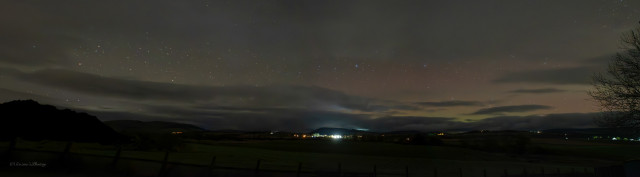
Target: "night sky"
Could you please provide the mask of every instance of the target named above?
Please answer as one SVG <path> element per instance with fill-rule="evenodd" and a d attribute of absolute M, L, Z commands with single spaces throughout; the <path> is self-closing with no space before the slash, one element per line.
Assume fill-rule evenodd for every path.
<path fill-rule="evenodd" d="M 620 34 L 640 26 L 640 1 L 621 0 L 451 1 L 313 1 L 293 0 L 289 1 L 239 0 L 220 1 L 206 0 L 189 1 L 157 0 L 133 1 L 126 0 L 94 1 L 7 0 L 0 3 L 0 102 L 18 99 L 32 99 L 43 103 L 90 113 L 103 120 L 133 119 L 147 121 L 170 121 L 188 123 L 214 130 L 219 129 L 301 131 L 324 127 L 363 128 L 380 131 L 405 130 L 437 131 L 441 130 L 581 128 L 592 127 L 599 108 L 585 92 L 591 88 L 590 79 L 594 72 L 604 71 L 608 61 L 620 48 Z"/>

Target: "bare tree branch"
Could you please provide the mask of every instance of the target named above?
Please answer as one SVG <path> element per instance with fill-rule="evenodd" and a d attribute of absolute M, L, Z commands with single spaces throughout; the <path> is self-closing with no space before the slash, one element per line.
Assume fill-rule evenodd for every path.
<path fill-rule="evenodd" d="M 622 48 L 625 51 L 619 53 L 610 61 L 607 74 L 598 73 L 594 74 L 592 78 L 594 88 L 587 93 L 601 106 L 602 116 L 595 121 L 599 126 L 610 127 L 640 128 L 640 27 L 621 36 Z"/>

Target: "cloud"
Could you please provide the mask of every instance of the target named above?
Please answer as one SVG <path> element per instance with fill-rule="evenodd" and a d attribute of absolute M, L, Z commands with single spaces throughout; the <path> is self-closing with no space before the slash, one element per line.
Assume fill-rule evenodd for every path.
<path fill-rule="evenodd" d="M 385 117 L 373 119 L 366 123 L 368 128 L 372 130 L 393 131 L 408 130 L 431 131 L 451 130 L 460 129 L 466 127 L 464 122 L 458 122 L 455 118 L 439 117 L 431 117 L 409 116 L 388 116 L 390 117 Z"/>
<path fill-rule="evenodd" d="M 28 73 L 19 73 L 17 77 L 26 81 L 49 86 L 95 95 L 111 97 L 116 97 L 141 100 L 172 100 L 181 101 L 210 99 L 215 96 L 214 92 L 210 92 L 208 87 L 199 87 L 165 83 L 143 81 L 119 79 L 106 77 L 85 73 L 67 70 L 57 69 L 46 69 Z"/>
<path fill-rule="evenodd" d="M 429 131 L 454 130 L 495 129 L 559 128 L 591 127 L 591 120 L 581 119 L 586 115 L 579 114 L 532 116 L 519 117 L 515 116 L 503 116 L 468 122 L 461 122 L 455 117 L 380 116 L 380 112 L 418 109 L 415 105 L 440 107 L 455 106 L 481 106 L 480 102 L 464 101 L 423 102 L 419 104 L 406 104 L 349 95 L 344 93 L 314 86 L 300 86 L 278 85 L 260 87 L 248 86 L 235 86 L 221 87 L 173 84 L 112 78 L 72 71 L 51 69 L 32 72 L 25 72 L 9 69 L 0 69 L 3 76 L 13 77 L 29 82 L 87 94 L 99 97 L 119 98 L 122 104 L 127 104 L 127 109 L 104 109 L 100 107 L 75 107 L 97 116 L 102 120 L 131 119 L 149 121 L 154 120 L 169 121 L 193 124 L 208 129 L 269 130 L 306 131 L 321 127 L 366 128 L 377 131 L 414 130 Z M 512 112 L 523 112 L 552 108 L 544 105 L 519 105 L 488 108 L 479 110 L 472 114 L 494 114 Z M 3 93 L 27 96 L 32 95 L 4 89 Z M 114 105 L 100 105 L 107 108 Z M 352 110 L 362 111 L 357 114 Z"/>
<path fill-rule="evenodd" d="M 355 128 L 365 128 L 378 132 L 407 130 L 428 131 L 464 131 L 485 129 L 490 130 L 536 130 L 566 128 L 595 128 L 594 120 L 599 113 L 572 113 L 524 116 L 501 116 L 467 122 L 461 122 L 454 118 L 444 117 L 398 116 L 391 116 L 374 118 L 366 114 L 354 114 L 324 111 L 315 111 L 296 109 L 266 109 L 241 111 L 237 109 L 226 110 L 223 108 L 215 110 L 215 114 L 201 110 L 185 109 L 176 108 L 171 110 L 165 110 L 163 115 L 150 115 L 141 113 L 101 111 L 89 110 L 88 112 L 95 115 L 103 121 L 108 120 L 130 119 L 146 121 L 167 121 L 187 123 L 211 130 L 231 129 L 242 130 L 269 130 L 292 131 L 308 131 L 322 127 Z M 174 114 L 164 114 L 167 112 L 174 112 Z"/>
<path fill-rule="evenodd" d="M 494 114 L 506 113 L 519 112 L 526 112 L 538 110 L 551 109 L 552 107 L 544 105 L 516 105 L 514 106 L 503 106 L 487 108 L 481 109 L 471 114 L 473 114 L 473 115 Z"/>
<path fill-rule="evenodd" d="M 473 129 L 477 130 L 481 129 L 498 130 L 536 130 L 566 128 L 592 128 L 597 127 L 593 120 L 598 117 L 599 113 L 564 113 L 562 114 L 536 115 L 526 116 L 505 116 L 489 118 L 474 122 L 469 123 L 468 129 Z"/>
<path fill-rule="evenodd" d="M 0 29 L 0 33 L 4 35 L 0 41 L 0 63 L 25 66 L 57 66 L 68 65 L 70 57 L 68 53 L 72 48 L 83 44 L 81 39 L 69 34 L 68 30 L 60 29 L 61 24 L 56 22 L 64 21 L 51 18 L 57 15 L 47 13 L 35 7 L 31 4 L 23 2 L 1 2 L 0 6 L 12 8 L 0 8 L 0 21 L 2 21 L 3 28 Z"/>
<path fill-rule="evenodd" d="M 480 120 L 467 122 L 460 122 L 453 118 L 437 117 L 386 117 L 371 120 L 369 124 L 373 130 L 384 130 L 388 131 L 401 130 L 440 131 L 459 131 L 480 130 L 484 129 L 489 130 L 539 130 L 565 128 L 591 128 L 596 127 L 594 120 L 600 113 L 563 113 L 561 114 L 535 115 L 527 116 L 503 116 L 488 118 Z"/>
<path fill-rule="evenodd" d="M 551 7 L 545 2 L 528 3 L 527 8 L 522 8 L 522 3 L 497 1 L 483 2 L 468 1 L 463 7 L 459 3 L 444 1 L 433 2 L 427 1 L 404 2 L 390 1 L 370 1 L 366 3 L 351 2 L 277 1 L 268 2 L 260 1 L 239 2 L 233 1 L 179 1 L 161 0 L 132 2 L 123 0 L 78 2 L 61 6 L 52 1 L 40 0 L 27 2 L 15 1 L 0 2 L 0 7 L 11 7 L 0 9 L 0 20 L 5 28 L 17 26 L 9 36 L 15 39 L 26 36 L 18 33 L 27 29 L 34 29 L 28 34 L 48 35 L 52 33 L 75 33 L 84 38 L 105 39 L 122 37 L 130 40 L 146 39 L 146 33 L 156 40 L 169 41 L 193 46 L 207 42 L 216 48 L 257 48 L 263 52 L 322 55 L 331 55 L 342 51 L 349 57 L 366 58 L 384 55 L 378 58 L 420 58 L 427 54 L 434 58 L 449 59 L 483 55 L 494 57 L 502 51 L 513 51 L 523 55 L 538 56 L 582 52 L 585 42 L 602 36 L 584 34 L 600 32 L 598 28 L 588 28 L 590 23 L 562 23 L 568 21 L 592 20 L 596 24 L 611 22 L 612 18 L 592 18 L 595 14 L 588 15 L 577 19 L 573 16 L 554 13 L 540 14 L 540 9 L 551 12 L 575 14 L 581 12 L 591 12 L 590 7 L 604 7 L 605 3 L 596 1 L 577 4 L 569 2 L 561 2 Z M 68 41 L 32 38 L 23 40 L 25 45 L 35 41 Z M 487 14 L 481 9 L 494 9 L 497 13 Z M 471 28 L 483 36 L 465 32 Z M 78 45 L 57 45 L 74 49 Z M 622 8 L 620 13 L 633 11 L 630 9 Z M 530 47 L 542 43 L 546 47 Z M 546 28 L 531 28 L 536 26 L 546 26 Z M 567 49 L 567 44 L 577 44 Z M 628 24 L 623 21 L 614 24 Z M 18 62 L 31 60 L 11 60 Z M 496 15 L 502 13 L 515 15 Z M 371 50 L 380 50 L 374 54 Z M 567 6 L 576 7 L 569 10 Z M 454 12 L 448 9 L 459 9 Z M 17 45 L 17 49 L 24 45 Z M 489 15 L 484 17 L 478 14 Z"/>
<path fill-rule="evenodd" d="M 600 66 L 604 68 L 609 65 L 610 61 L 611 61 L 615 58 L 617 54 L 615 53 L 610 53 L 612 54 L 603 55 L 596 57 L 594 57 L 584 60 L 587 64 L 590 64 L 594 66 Z"/>
<path fill-rule="evenodd" d="M 397 102 L 385 101 L 386 102 L 374 105 L 370 105 L 365 109 L 362 110 L 369 111 L 382 111 L 401 110 L 411 110 L 413 111 L 418 110 L 422 110 L 421 108 L 414 106 L 402 103 Z"/>
<path fill-rule="evenodd" d="M 97 116 L 103 121 L 110 120 L 129 119 L 147 121 L 167 121 L 189 123 L 210 130 L 230 129 L 243 130 L 269 130 L 292 131 L 308 131 L 322 127 L 357 128 L 365 128 L 377 131 L 418 130 L 444 130 L 450 128 L 458 129 L 464 127 L 464 123 L 456 121 L 454 118 L 436 117 L 397 117 L 391 116 L 378 118 L 374 118 L 370 115 L 300 109 L 280 109 L 266 108 L 248 109 L 226 108 L 200 108 L 196 109 L 190 108 L 173 108 L 161 106 L 157 107 L 151 105 L 148 109 L 138 113 L 89 110 L 86 111 Z"/>
<path fill-rule="evenodd" d="M 511 93 L 521 93 L 538 94 L 555 93 L 562 92 L 566 92 L 566 90 L 559 89 L 553 88 L 543 88 L 539 89 L 519 89 L 508 91 Z"/>
<path fill-rule="evenodd" d="M 418 102 L 414 104 L 416 104 L 424 106 L 439 107 L 446 107 L 465 106 L 480 106 L 485 105 L 481 102 L 475 101 L 464 101 L 456 100 L 454 101 L 450 101 L 432 102 Z"/>
<path fill-rule="evenodd" d="M 49 103 L 53 102 L 53 99 L 49 97 L 36 94 L 18 91 L 13 90 L 4 88 L 0 88 L 0 102 L 6 102 L 16 100 L 29 100 L 29 99 L 33 100 L 37 100 L 45 103 Z"/>
<path fill-rule="evenodd" d="M 551 69 L 537 70 L 523 71 L 507 73 L 498 78 L 492 81 L 495 83 L 536 83 L 559 84 L 579 84 L 586 85 L 591 84 L 591 76 L 596 72 L 600 70 L 595 67 L 574 67 L 572 68 L 563 68 Z"/>
<path fill-rule="evenodd" d="M 87 110 L 88 113 L 94 114 L 102 120 L 115 120 L 126 119 L 148 121 L 166 121 L 186 123 L 192 124 L 206 129 L 213 130 L 229 129 L 257 131 L 268 130 L 293 131 L 309 131 L 321 127 L 361 128 L 368 126 L 369 115 L 363 114 L 354 114 L 326 111 L 318 111 L 302 109 L 263 109 L 258 111 L 249 109 L 245 110 L 234 109 L 230 110 L 220 109 L 213 110 L 193 109 L 184 109 L 177 108 L 169 110 L 165 110 L 160 114 L 155 114 L 147 111 L 134 113 L 128 112 Z"/>
<path fill-rule="evenodd" d="M 10 70 L 4 73 L 10 76 L 34 83 L 97 96 L 123 99 L 131 101 L 151 101 L 170 102 L 174 104 L 197 104 L 204 103 L 221 107 L 255 108 L 265 105 L 275 108 L 301 108 L 315 110 L 356 110 L 370 112 L 379 112 L 393 110 L 416 110 L 420 108 L 407 104 L 350 95 L 335 90 L 314 86 L 284 85 L 271 85 L 260 87 L 242 85 L 218 87 L 214 86 L 176 84 L 112 78 L 91 74 L 67 70 L 55 69 L 46 69 L 28 73 Z"/>
<path fill-rule="evenodd" d="M 592 80 L 591 79 L 594 73 L 606 71 L 608 64 L 615 55 L 616 54 L 607 54 L 599 56 L 588 58 L 580 61 L 582 66 L 561 68 L 545 69 L 540 69 L 524 71 L 518 71 L 506 73 L 492 81 L 495 83 L 535 83 L 558 84 L 566 85 L 567 84 L 571 84 L 590 85 Z"/>

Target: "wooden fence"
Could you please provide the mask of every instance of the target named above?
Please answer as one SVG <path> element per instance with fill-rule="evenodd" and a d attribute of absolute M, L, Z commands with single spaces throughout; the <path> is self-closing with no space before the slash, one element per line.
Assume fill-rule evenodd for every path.
<path fill-rule="evenodd" d="M 21 160 L 12 158 L 12 154 L 19 152 L 45 153 L 58 154 L 58 158 L 52 168 L 65 168 L 67 173 L 71 173 L 75 164 L 69 162 L 66 160 L 72 156 L 105 158 L 112 159 L 110 163 L 105 169 L 113 171 L 117 171 L 117 167 L 123 160 L 155 163 L 161 166 L 156 170 L 155 175 L 159 177 L 178 176 L 182 175 L 172 175 L 172 170 L 179 166 L 190 167 L 195 167 L 206 171 L 199 174 L 196 176 L 226 176 L 254 176 L 258 177 L 277 176 L 287 176 L 291 177 L 312 176 L 322 177 L 326 176 L 337 177 L 402 177 L 419 176 L 411 173 L 409 166 L 405 166 L 401 173 L 389 173 L 381 172 L 377 165 L 373 165 L 370 172 L 362 173 L 348 172 L 344 171 L 341 163 L 336 163 L 336 170 L 303 170 L 304 165 L 301 161 L 294 165 L 298 168 L 286 170 L 262 169 L 262 159 L 256 159 L 255 166 L 237 167 L 233 167 L 217 165 L 217 156 L 212 156 L 209 165 L 183 163 L 179 162 L 169 161 L 170 152 L 165 152 L 162 160 L 155 160 L 127 157 L 122 157 L 122 148 L 117 148 L 115 155 L 80 154 L 71 152 L 72 142 L 68 142 L 62 152 L 58 151 L 48 151 L 25 149 L 17 149 L 15 140 L 10 143 L 8 149 L 3 158 L 8 162 Z M 564 177 L 600 177 L 608 176 L 614 172 L 608 172 L 598 171 L 598 168 L 588 168 L 580 169 L 572 168 L 570 172 L 561 172 L 560 168 L 553 169 L 541 167 L 539 169 L 523 168 L 522 171 L 514 173 L 513 170 L 509 171 L 505 169 L 497 176 L 510 177 L 539 177 L 543 176 Z M 447 171 L 447 175 L 442 175 L 442 169 L 434 168 L 422 168 L 421 171 L 429 170 L 433 172 L 429 174 L 421 174 L 421 176 L 430 177 L 481 177 L 496 176 L 497 172 L 492 170 L 492 175 L 488 175 L 488 171 L 485 167 L 481 173 L 472 173 L 462 168 L 458 168 L 456 173 L 452 175 L 451 171 Z M 130 174 L 120 174 L 120 176 L 137 176 Z"/>

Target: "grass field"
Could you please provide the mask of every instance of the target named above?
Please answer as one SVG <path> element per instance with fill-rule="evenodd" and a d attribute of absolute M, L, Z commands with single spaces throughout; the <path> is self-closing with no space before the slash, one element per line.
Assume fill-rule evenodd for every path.
<path fill-rule="evenodd" d="M 637 158 L 637 145 L 602 144 L 585 144 L 577 141 L 573 143 L 536 140 L 537 144 L 554 153 L 545 155 L 511 155 L 500 153 L 492 153 L 450 146 L 423 146 L 386 143 L 338 141 L 301 141 L 285 140 L 263 141 L 201 141 L 189 140 L 180 151 L 170 153 L 168 161 L 188 164 L 209 165 L 215 156 L 215 166 L 254 169 L 259 159 L 260 169 L 283 170 L 295 171 L 301 162 L 303 171 L 311 172 L 316 171 L 337 171 L 339 167 L 343 172 L 352 172 L 367 173 L 372 172 L 375 164 L 379 173 L 398 174 L 404 174 L 408 166 L 409 173 L 422 176 L 433 174 L 433 169 L 437 168 L 440 176 L 459 176 L 460 171 L 466 174 L 481 175 L 485 169 L 489 176 L 501 176 L 505 170 L 510 174 L 521 174 L 525 169 L 530 173 L 539 173 L 544 169 L 547 173 L 559 171 L 563 172 L 593 170 L 593 167 L 604 166 L 619 163 L 627 159 Z M 91 143 L 74 143 L 71 147 L 71 153 L 110 156 L 116 155 L 116 147 Z M 15 148 L 62 152 L 67 143 L 55 141 L 43 141 L 39 142 L 20 140 Z M 120 156 L 124 157 L 162 161 L 166 152 L 156 151 L 140 151 L 124 150 Z M 7 149 L 9 142 L 0 142 L 0 148 Z"/>
<path fill-rule="evenodd" d="M 627 144 L 623 143 L 611 143 L 593 142 L 582 140 L 569 141 L 559 140 L 535 140 L 536 144 L 548 150 L 554 154 L 565 156 L 583 157 L 587 158 L 604 160 L 618 162 L 637 159 L 640 159 L 640 145 L 636 143 L 631 143 Z"/>

